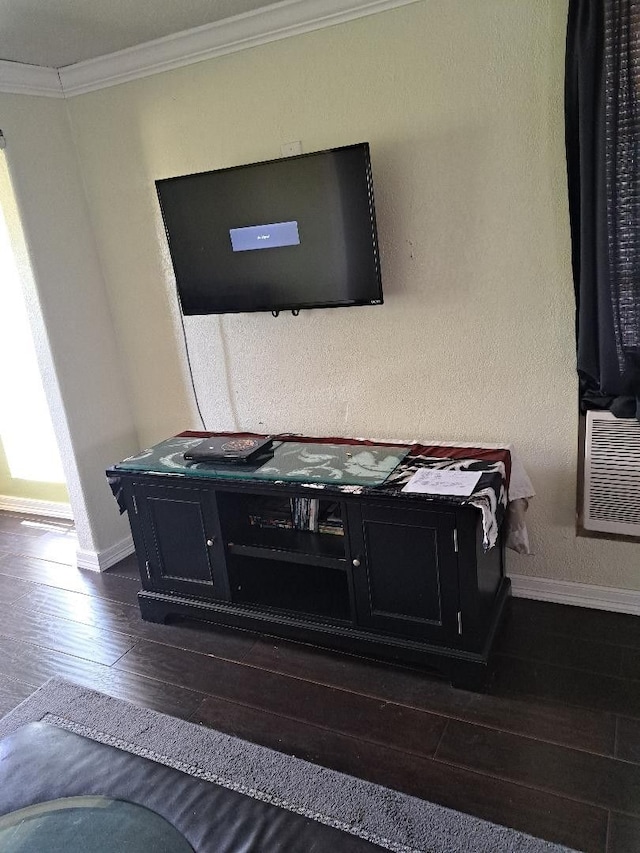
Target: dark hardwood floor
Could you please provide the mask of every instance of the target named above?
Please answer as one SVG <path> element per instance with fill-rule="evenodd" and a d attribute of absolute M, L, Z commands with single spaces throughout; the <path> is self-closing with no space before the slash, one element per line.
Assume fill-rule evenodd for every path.
<path fill-rule="evenodd" d="M 133 702 L 206 725 L 272 748 L 590 853 L 638 853 L 640 849 L 640 618 L 518 599 L 512 600 L 498 646 L 494 671 L 487 694 L 466 693 L 417 671 L 245 633 L 182 625 L 161 626 L 141 621 L 136 602 L 137 569 L 133 556 L 102 575 L 74 569 L 75 535 L 70 523 L 0 514 L 0 715 L 8 712 L 54 674 Z"/>

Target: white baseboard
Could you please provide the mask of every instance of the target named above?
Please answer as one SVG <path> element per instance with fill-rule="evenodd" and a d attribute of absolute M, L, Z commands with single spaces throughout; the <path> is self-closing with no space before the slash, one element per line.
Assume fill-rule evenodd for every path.
<path fill-rule="evenodd" d="M 513 596 L 551 602 L 636 615 L 640 615 L 640 590 L 621 589 L 595 585 L 518 575 L 510 575 Z"/>
<path fill-rule="evenodd" d="M 54 502 L 0 495 L 0 510 L 10 511 L 16 513 L 38 515 L 36 516 L 59 518 L 73 520 L 72 510 L 70 504 L 61 502 Z"/>
<path fill-rule="evenodd" d="M 108 548 L 98 552 L 80 549 L 77 550 L 76 555 L 77 564 L 78 568 L 87 569 L 102 572 L 114 565 L 134 552 L 134 545 L 131 535 L 116 543 Z"/>

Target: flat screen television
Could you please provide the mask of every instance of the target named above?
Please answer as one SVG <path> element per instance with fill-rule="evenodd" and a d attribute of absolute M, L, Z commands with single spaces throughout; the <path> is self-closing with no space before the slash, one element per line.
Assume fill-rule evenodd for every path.
<path fill-rule="evenodd" d="M 376 304 L 383 302 L 369 147 L 366 142 L 320 152 L 155 181 L 169 246 L 182 312 L 187 315 L 286 310 Z"/>

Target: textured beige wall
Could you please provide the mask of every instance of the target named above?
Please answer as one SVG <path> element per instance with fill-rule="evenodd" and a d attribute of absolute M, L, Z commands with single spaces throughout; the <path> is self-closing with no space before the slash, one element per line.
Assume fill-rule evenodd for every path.
<path fill-rule="evenodd" d="M 127 522 L 120 516 L 104 475 L 105 467 L 131 452 L 139 444 L 130 410 L 103 278 L 97 254 L 65 101 L 39 97 L 0 94 L 0 126 L 7 140 L 6 156 L 26 243 L 16 237 L 14 245 L 23 279 L 36 352 L 61 456 L 81 550 L 100 551 L 126 538 Z"/>
<path fill-rule="evenodd" d="M 0 433 L 0 496 L 5 496 L 52 502 L 69 503 L 69 493 L 64 483 L 47 481 L 41 482 L 13 477 L 6 456 L 4 444 L 7 438 Z M 23 286 L 28 288 L 32 280 L 30 269 L 25 257 L 24 243 L 19 215 L 16 206 L 5 157 L 0 155 L 0 228 L 5 221 L 14 247 L 13 251 L 18 262 L 16 270 L 22 273 Z M 0 365 L 0 378 L 15 377 L 24 395 L 34 391 L 39 398 L 38 389 L 33 389 L 34 376 L 27 366 L 26 377 L 22 374 L 17 352 L 14 359 L 5 359 Z M 3 395 L 0 399 L 0 414 L 5 411 L 11 411 L 14 402 L 6 392 L 7 384 L 0 381 L 0 385 L 3 389 Z M 18 352 L 22 355 L 32 344 L 29 340 Z M 52 427 L 50 421 L 44 425 L 45 435 L 49 434 Z M 4 330 L 8 318 L 2 317 L 0 321 Z M 2 280 L 0 284 L 0 288 L 8 286 L 7 281 Z M 4 265 L 0 258 L 0 266 L 4 275 Z M 13 319 L 9 317 L 9 323 L 16 327 Z M 9 281 L 13 278 L 7 273 Z M 42 404 L 48 407 L 48 402 Z"/>
<path fill-rule="evenodd" d="M 283 142 L 300 139 L 306 152 L 368 139 L 371 145 L 385 292 L 385 306 L 303 312 L 300 317 L 260 315 L 188 318 L 186 324 L 201 401 L 209 427 L 358 435 L 514 442 L 539 492 L 529 515 L 534 557 L 509 556 L 511 572 L 639 589 L 638 545 L 576 539 L 574 526 L 577 432 L 572 293 L 563 140 L 563 65 L 566 0 L 428 0 L 398 9 L 72 99 L 68 104 L 119 341 L 126 358 L 135 421 L 144 444 L 197 424 L 184 362 L 183 347 L 152 181 L 157 178 L 276 157 Z"/>

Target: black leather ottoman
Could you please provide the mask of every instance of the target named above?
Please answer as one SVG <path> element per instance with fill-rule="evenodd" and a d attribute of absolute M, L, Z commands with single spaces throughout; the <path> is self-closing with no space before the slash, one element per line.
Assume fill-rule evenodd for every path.
<path fill-rule="evenodd" d="M 143 758 L 44 723 L 30 723 L 0 741 L 0 814 L 5 814 L 34 804 L 65 797 L 84 796 L 103 796 L 129 801 L 146 807 L 162 816 L 181 832 L 197 853 L 247 853 L 256 851 L 301 851 L 344 853 L 363 853 L 382 850 L 379 846 L 310 819 Z"/>

